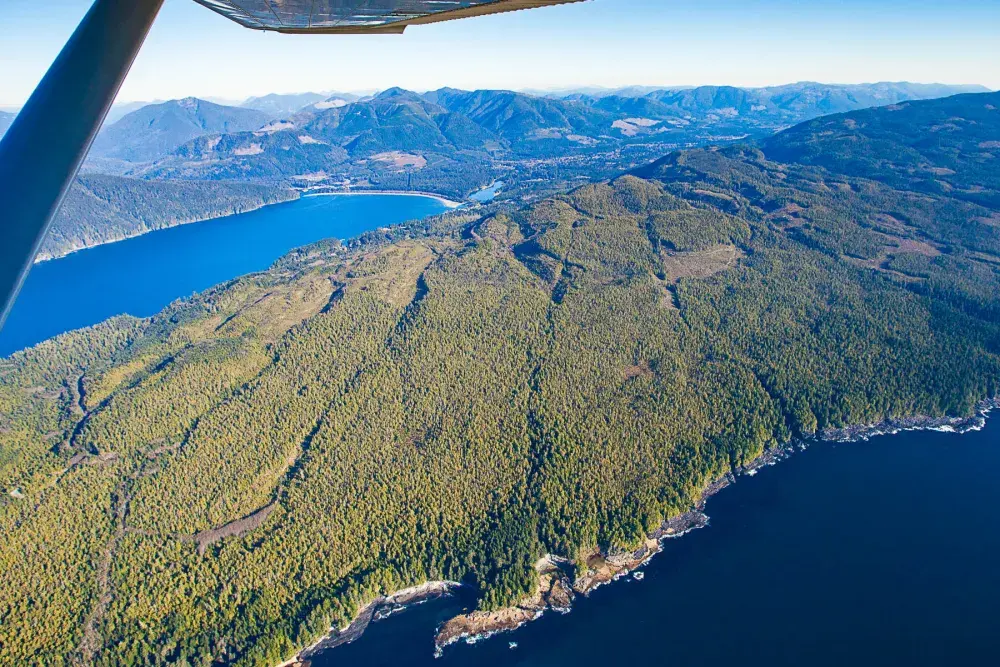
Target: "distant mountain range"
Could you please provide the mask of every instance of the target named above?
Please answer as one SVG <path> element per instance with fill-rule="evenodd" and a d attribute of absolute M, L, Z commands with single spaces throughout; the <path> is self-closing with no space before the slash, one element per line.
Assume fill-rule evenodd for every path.
<path fill-rule="evenodd" d="M 958 86 L 939 84 L 885 83 L 834 86 L 816 83 L 806 82 L 766 88 L 738 88 L 726 86 L 705 86 L 687 89 L 654 91 L 640 97 L 664 116 L 688 113 L 699 114 L 718 112 L 740 115 L 774 115 L 779 120 L 801 122 L 804 118 L 890 104 L 905 100 L 938 98 L 965 92 L 990 92 L 983 86 Z M 597 105 L 612 110 L 616 100 L 634 100 L 635 96 L 616 95 L 598 99 Z"/>
<path fill-rule="evenodd" d="M 720 135 L 770 134 L 776 130 L 823 115 L 891 104 L 907 100 L 932 99 L 961 93 L 989 91 L 981 86 L 956 86 L 939 84 L 883 83 L 851 85 L 830 85 L 806 82 L 766 88 L 739 88 L 727 86 L 704 86 L 686 89 L 657 90 L 642 95 L 616 94 L 598 96 L 572 95 L 562 99 L 580 103 L 612 114 L 620 119 L 615 125 L 621 132 L 632 136 L 657 135 L 677 129 L 698 130 L 710 129 Z"/>
<path fill-rule="evenodd" d="M 142 162 L 163 158 L 185 143 L 202 136 L 256 131 L 275 119 L 289 121 L 271 127 L 297 131 L 303 129 L 322 135 L 327 143 L 343 147 L 353 156 L 364 151 L 470 149 L 493 151 L 503 149 L 530 154 L 570 151 L 637 141 L 686 141 L 691 134 L 708 133 L 716 138 L 734 134 L 770 134 L 774 130 L 823 115 L 917 99 L 935 98 L 959 93 L 987 91 L 984 87 L 935 84 L 885 83 L 850 85 L 798 83 L 766 88 L 740 88 L 725 86 L 705 86 L 683 89 L 649 89 L 638 86 L 602 94 L 575 93 L 559 98 L 498 90 L 465 91 L 447 88 L 420 94 L 395 88 L 369 98 L 340 93 L 330 96 L 314 93 L 266 96 L 248 99 L 241 107 L 229 107 L 191 98 L 147 106 L 128 114 L 103 130 L 92 155 Z M 429 136 L 429 121 L 436 126 Z"/>
<path fill-rule="evenodd" d="M 307 106 L 326 100 L 330 96 L 318 93 L 308 92 L 295 94 L 270 94 L 258 97 L 251 97 L 239 106 L 245 108 L 254 109 L 276 117 L 290 115 Z"/>
<path fill-rule="evenodd" d="M 489 182 L 491 175 L 482 173 L 492 153 L 506 148 L 503 141 L 465 115 L 451 111 L 412 92 L 393 89 L 365 101 L 313 106 L 286 120 L 273 121 L 257 130 L 199 137 L 181 146 L 171 156 L 134 172 L 146 178 L 162 178 L 291 181 L 300 185 L 327 181 L 334 172 L 357 184 L 388 189 L 416 189 L 426 187 L 446 194 L 464 196 L 469 190 Z M 419 182 L 413 184 L 413 172 Z"/>
<path fill-rule="evenodd" d="M 131 174 L 149 178 L 284 180 L 299 183 L 348 183 L 379 187 L 413 187 L 415 177 L 421 186 L 461 196 L 490 178 L 482 172 L 499 160 L 549 160 L 616 151 L 624 146 L 644 144 L 660 154 L 672 148 L 766 136 L 777 130 L 824 114 L 964 91 L 967 86 L 886 83 L 846 86 L 805 83 L 769 88 L 702 87 L 599 96 L 574 95 L 561 99 L 500 90 L 466 91 L 446 88 L 421 94 L 394 87 L 368 99 L 337 95 L 308 105 L 283 118 L 264 123 L 261 117 L 252 118 L 239 130 L 209 130 L 221 123 L 188 122 L 182 126 L 189 139 L 158 155 L 145 129 L 148 114 L 176 114 L 177 108 L 163 105 L 131 114 L 107 130 L 104 139 L 110 142 L 112 130 L 143 135 L 133 140 L 147 150 L 131 152 L 155 163 L 134 169 Z M 258 102 L 271 108 L 315 98 L 311 97 L 275 96 Z M 228 119 L 233 109 L 215 106 L 217 118 Z M 107 149 L 104 155 L 124 155 Z M 176 132 L 169 143 L 181 138 Z"/>
<path fill-rule="evenodd" d="M 116 122 L 104 128 L 98 136 L 91 151 L 92 157 L 111 158 L 135 162 L 151 161 L 168 154 L 186 142 L 203 135 L 237 132 L 259 128 L 271 121 L 271 116 L 261 111 L 220 105 L 195 98 L 187 98 L 146 106 L 127 114 Z"/>
<path fill-rule="evenodd" d="M 254 182 L 375 189 L 427 190 L 459 198 L 501 177 L 510 184 L 516 182 L 551 183 L 556 189 L 579 179 L 607 178 L 679 148 L 764 138 L 779 130 L 822 115 L 953 94 L 980 87 L 898 83 L 847 85 L 799 83 L 766 88 L 707 86 L 683 89 L 634 88 L 554 97 L 499 90 L 468 91 L 446 88 L 420 94 L 395 87 L 373 96 L 310 93 L 262 96 L 236 107 L 190 98 L 142 106 L 103 128 L 88 159 L 88 171 L 151 179 Z"/>
<path fill-rule="evenodd" d="M 550 90 L 528 90 L 520 91 L 530 95 L 552 97 L 562 99 L 580 97 L 602 98 L 611 96 L 624 97 L 642 97 L 654 93 L 675 92 L 702 89 L 730 89 L 734 88 L 760 94 L 766 97 L 784 91 L 818 89 L 847 90 L 863 95 L 867 91 L 892 89 L 904 95 L 937 97 L 964 92 L 990 92 L 990 89 L 978 84 L 926 84 L 906 82 L 885 82 L 854 84 L 829 84 L 807 81 L 775 86 L 755 87 L 747 87 L 718 85 L 686 86 L 631 86 L 615 88 L 597 87 L 581 87 Z M 941 94 L 933 94 L 936 89 Z"/>

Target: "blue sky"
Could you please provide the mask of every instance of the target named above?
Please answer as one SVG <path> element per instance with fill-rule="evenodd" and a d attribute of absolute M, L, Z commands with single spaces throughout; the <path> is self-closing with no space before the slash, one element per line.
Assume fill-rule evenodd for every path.
<path fill-rule="evenodd" d="M 584 85 L 767 85 L 806 80 L 840 83 L 885 80 L 981 84 L 1000 89 L 1000 0 L 844 0 L 823 2 L 811 0 L 604 0 L 410 29 L 404 36 L 287 36 L 246 31 L 188 0 L 168 0 L 121 94 L 119 101 L 161 99 L 194 96 L 238 99 L 257 94 L 314 90 L 371 90 L 397 85 L 422 91 L 446 85 L 467 88 L 548 88 Z M 0 5 L 0 105 L 23 103 L 90 4 L 88 0 L 1 0 Z"/>

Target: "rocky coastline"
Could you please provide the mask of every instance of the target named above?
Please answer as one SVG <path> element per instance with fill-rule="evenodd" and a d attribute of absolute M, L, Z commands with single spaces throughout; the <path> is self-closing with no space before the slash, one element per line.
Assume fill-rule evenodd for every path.
<path fill-rule="evenodd" d="M 461 641 L 473 643 L 502 632 L 511 631 L 542 616 L 548 609 L 568 614 L 575 594 L 587 596 L 598 587 L 630 575 L 640 579 L 638 570 L 660 551 L 664 540 L 681 537 L 689 532 L 709 525 L 709 517 L 704 511 L 707 500 L 733 483 L 739 475 L 754 476 L 763 467 L 777 464 L 798 449 L 805 449 L 813 442 L 860 442 L 879 435 L 892 435 L 903 431 L 924 430 L 961 433 L 983 429 L 988 412 L 1000 406 L 1000 397 L 978 402 L 972 417 L 933 417 L 919 416 L 887 419 L 877 423 L 834 429 L 826 429 L 808 438 L 795 440 L 768 450 L 748 464 L 711 483 L 703 492 L 695 506 L 691 510 L 667 520 L 637 550 L 613 549 L 595 552 L 587 558 L 587 570 L 581 573 L 570 583 L 571 565 L 568 561 L 548 556 L 539 563 L 547 561 L 559 570 L 558 574 L 536 565 L 540 575 L 540 593 L 514 607 L 494 612 L 476 612 L 451 619 L 439 628 L 436 638 L 436 651 L 438 655 L 449 645 Z M 570 589 L 569 603 L 550 603 L 546 591 L 553 577 L 558 577 L 562 586 Z"/>
<path fill-rule="evenodd" d="M 276 667 L 309 667 L 310 659 L 320 653 L 354 641 L 363 634 L 371 622 L 384 619 L 410 606 L 452 594 L 462 584 L 451 581 L 431 581 L 420 585 L 398 591 L 390 595 L 381 597 L 364 607 L 350 624 L 343 628 L 331 628 L 326 635 L 291 658 L 281 663 Z"/>
<path fill-rule="evenodd" d="M 435 655 L 440 657 L 447 646 L 463 641 L 473 644 L 498 634 L 512 631 L 543 616 L 546 612 L 569 613 L 577 596 L 587 596 L 599 587 L 628 576 L 641 580 L 641 568 L 662 549 L 664 540 L 679 538 L 694 530 L 708 526 L 710 520 L 704 509 L 708 499 L 735 482 L 738 476 L 753 476 L 761 469 L 779 462 L 817 442 L 845 443 L 866 441 L 878 435 L 892 435 L 903 431 L 930 430 L 959 434 L 982 429 L 991 410 L 1000 407 L 1000 397 L 980 401 L 971 417 L 933 417 L 919 416 L 887 419 L 876 423 L 824 430 L 813 435 L 771 448 L 749 463 L 709 484 L 692 509 L 667 520 L 636 549 L 611 548 L 596 550 L 586 558 L 584 570 L 568 559 L 548 554 L 534 565 L 540 581 L 535 594 L 514 606 L 491 612 L 476 611 L 454 617 L 438 628 L 435 640 Z M 378 600 L 365 608 L 347 628 L 337 630 L 279 667 L 307 666 L 309 656 L 358 639 L 372 620 L 380 620 L 412 604 L 451 594 L 461 585 L 456 582 L 432 582 Z"/>
<path fill-rule="evenodd" d="M 864 441 L 879 435 L 893 435 L 904 431 L 927 430 L 956 433 L 960 434 L 980 430 L 985 426 L 987 415 L 994 409 L 1000 407 L 1000 397 L 980 401 L 975 407 L 974 414 L 969 417 L 940 417 L 936 418 L 920 416 L 887 419 L 874 424 L 853 426 L 837 429 L 826 429 L 817 435 L 818 440 L 833 442 L 853 442 Z"/>
<path fill-rule="evenodd" d="M 435 640 L 435 654 L 439 656 L 447 646 L 462 641 L 472 644 L 497 634 L 510 631 L 539 618 L 546 612 L 568 613 L 578 595 L 586 597 L 602 586 L 630 575 L 641 578 L 638 570 L 660 551 L 664 540 L 678 538 L 692 531 L 709 525 L 709 518 L 704 511 L 707 499 L 735 481 L 735 476 L 727 474 L 707 487 L 693 509 L 665 521 L 636 549 L 611 548 L 595 551 L 586 557 L 585 569 L 576 567 L 572 561 L 551 555 L 542 558 L 535 566 L 539 574 L 539 586 L 536 594 L 513 607 L 491 612 L 473 612 L 452 618 L 439 628 Z"/>

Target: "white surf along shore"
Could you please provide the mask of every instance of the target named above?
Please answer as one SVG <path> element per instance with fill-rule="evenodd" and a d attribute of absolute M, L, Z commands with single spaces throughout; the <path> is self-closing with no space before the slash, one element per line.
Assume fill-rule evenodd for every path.
<path fill-rule="evenodd" d="M 569 577 L 572 562 L 559 556 L 547 555 L 535 564 L 540 577 L 538 593 L 513 607 L 495 612 L 474 612 L 453 618 L 436 630 L 436 656 L 449 645 L 461 641 L 473 644 L 498 634 L 512 631 L 543 616 L 546 611 L 569 613 L 576 595 L 587 596 L 601 586 L 626 577 L 642 580 L 641 568 L 663 549 L 665 540 L 675 539 L 709 525 L 710 519 L 704 511 L 707 500 L 742 476 L 753 477 L 762 467 L 774 465 L 813 444 L 824 442 L 860 442 L 881 435 L 891 435 L 906 431 L 934 431 L 960 434 L 982 430 L 992 409 L 1000 408 L 1000 396 L 978 403 L 971 417 L 934 417 L 918 416 L 886 419 L 880 422 L 834 429 L 830 428 L 808 437 L 795 439 L 767 451 L 750 463 L 709 484 L 694 507 L 687 512 L 668 520 L 635 551 L 617 548 L 596 552 L 586 561 L 589 569 L 579 572 L 572 582 Z M 433 581 L 380 598 L 365 607 L 354 621 L 343 629 L 332 628 L 328 634 L 277 667 L 294 667 L 307 664 L 310 657 L 358 639 L 371 622 L 381 620 L 409 606 L 452 594 L 462 584 L 450 581 Z"/>

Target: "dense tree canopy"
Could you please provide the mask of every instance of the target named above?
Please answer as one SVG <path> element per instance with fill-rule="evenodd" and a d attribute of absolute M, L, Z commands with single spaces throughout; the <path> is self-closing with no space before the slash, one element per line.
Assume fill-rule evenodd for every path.
<path fill-rule="evenodd" d="M 769 161 L 753 148 L 678 153 L 634 175 L 477 220 L 459 217 L 371 235 L 348 246 L 323 242 L 290 254 L 272 268 L 179 302 L 149 320 L 121 318 L 55 339 L 0 362 L 0 663 L 60 664 L 76 659 L 104 664 L 274 665 L 380 594 L 431 579 L 460 579 L 476 585 L 482 608 L 502 607 L 526 595 L 536 583 L 531 565 L 547 551 L 580 561 L 596 547 L 635 545 L 667 518 L 689 509 L 709 483 L 797 434 L 902 415 L 969 414 L 977 400 L 997 394 L 1000 369 L 997 288 L 1000 247 L 990 208 L 962 199 L 912 192 L 816 167 Z"/>

